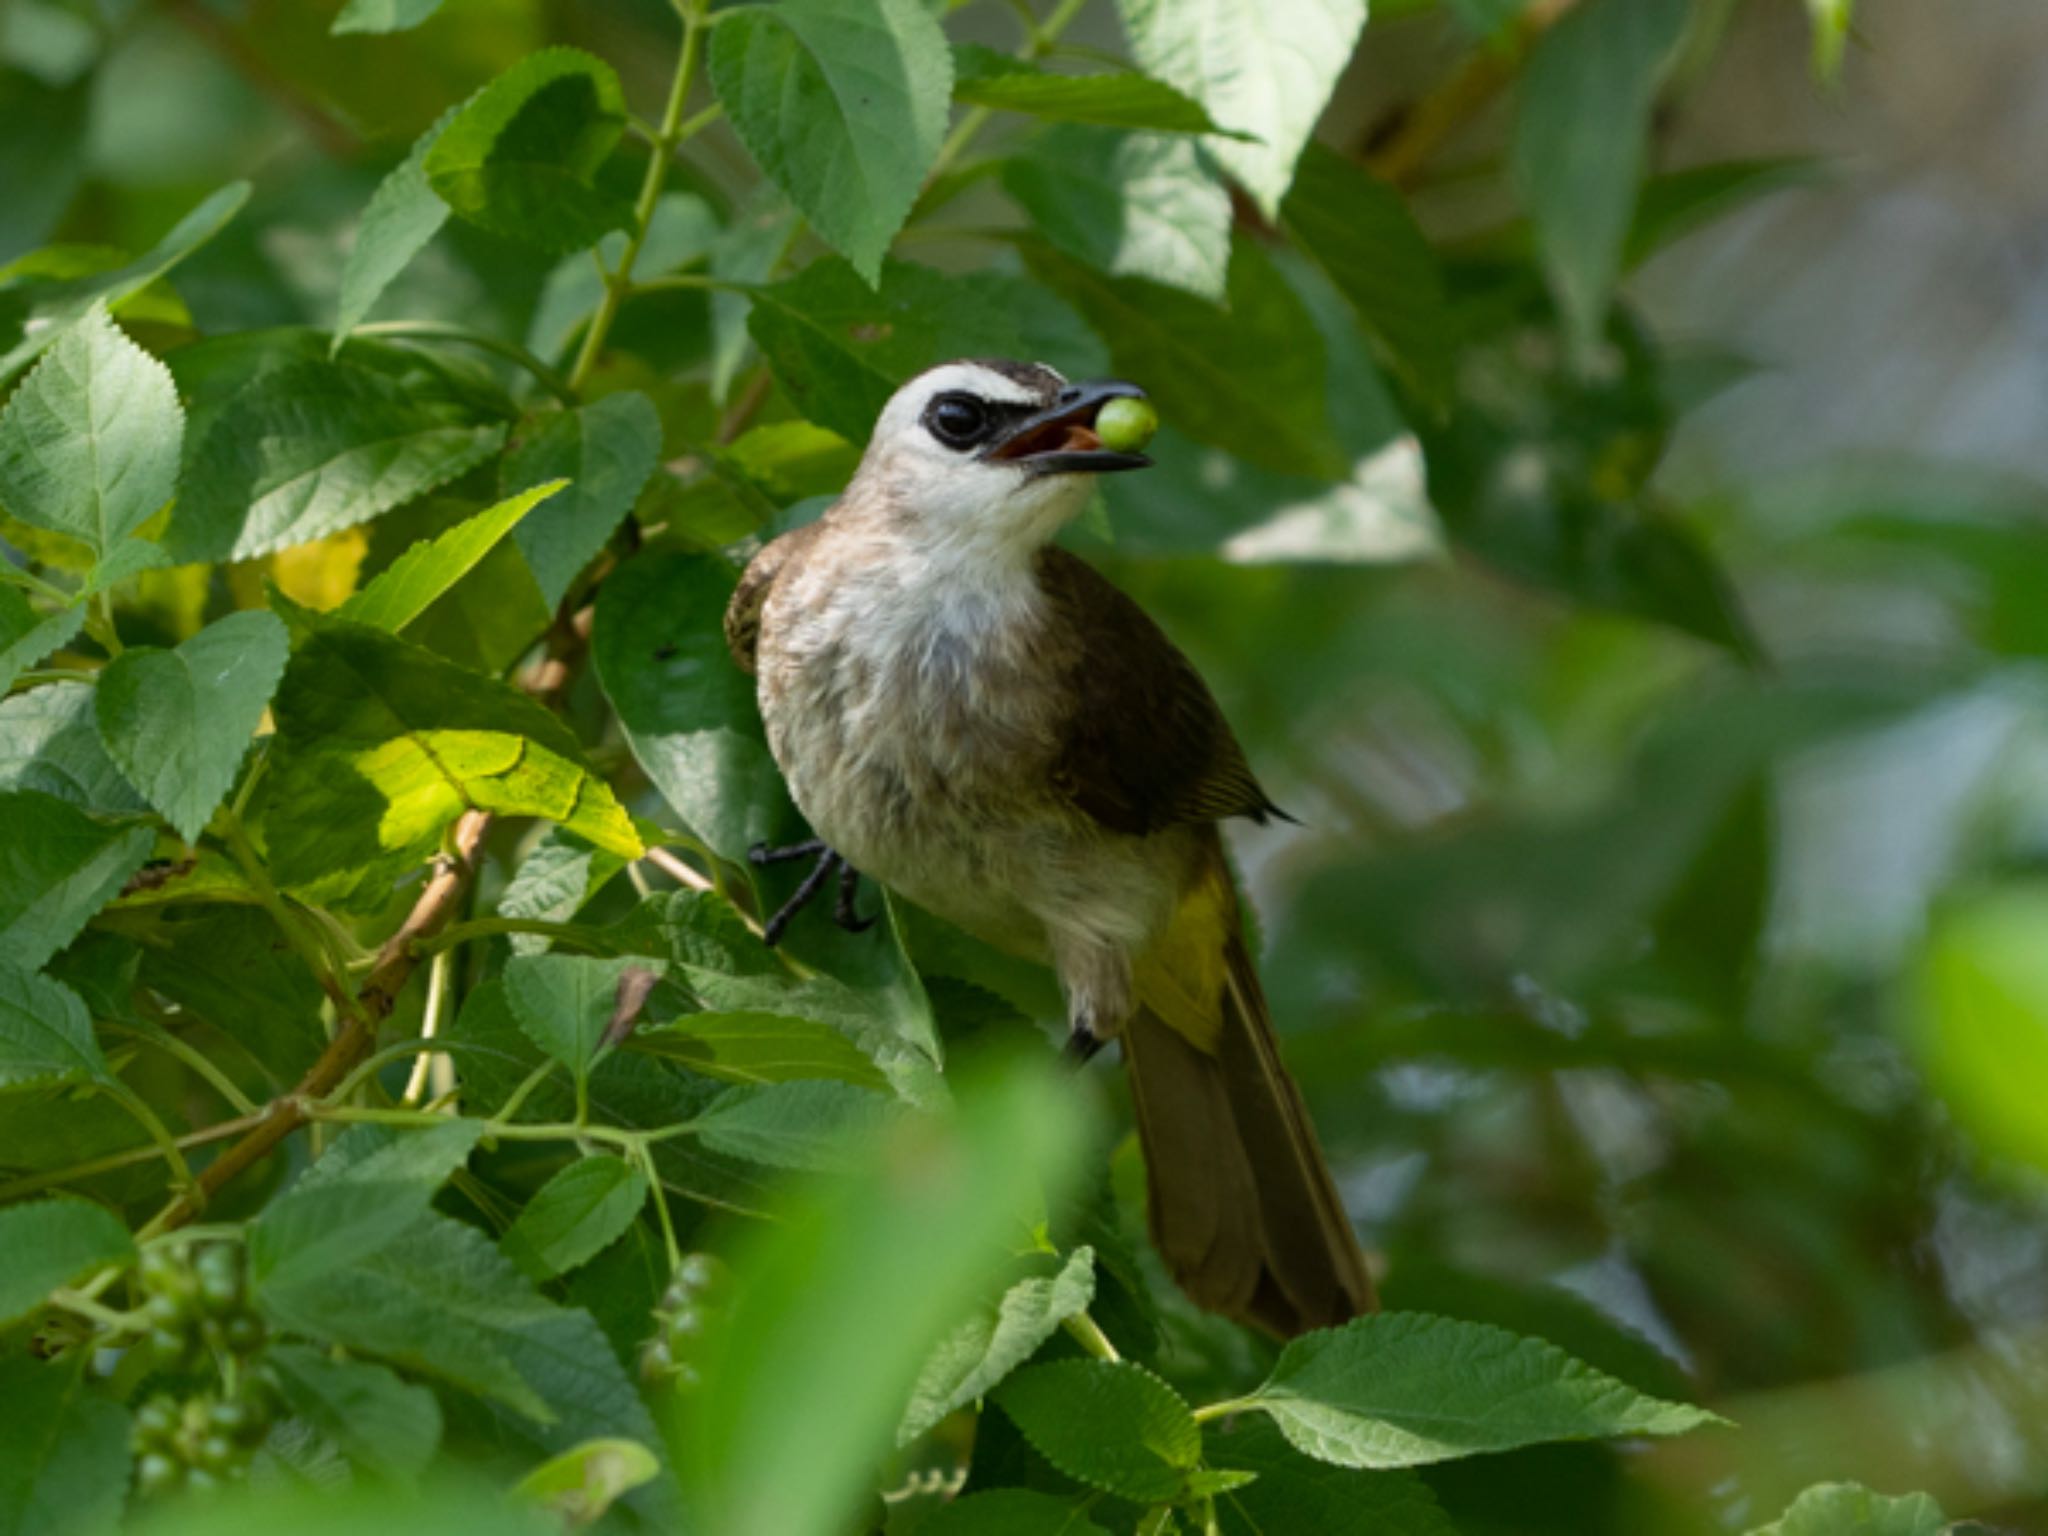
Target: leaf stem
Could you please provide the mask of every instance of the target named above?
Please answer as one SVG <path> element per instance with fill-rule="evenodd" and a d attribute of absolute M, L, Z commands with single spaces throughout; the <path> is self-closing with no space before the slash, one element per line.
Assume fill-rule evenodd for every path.
<path fill-rule="evenodd" d="M 109 1332 L 120 1334 L 138 1334 L 148 1332 L 150 1325 L 137 1314 L 121 1312 L 107 1307 L 83 1292 L 66 1287 L 61 1287 L 49 1294 L 51 1304 L 89 1319 Z"/>
<path fill-rule="evenodd" d="M 1192 1416 L 1197 1424 L 1207 1423 L 1234 1413 L 1251 1410 L 1258 1406 L 1254 1397 L 1240 1397 L 1197 1407 L 1192 1410 Z"/>
<path fill-rule="evenodd" d="M 160 1157 L 162 1148 L 153 1140 L 147 1145 L 108 1154 L 51 1171 L 25 1175 L 0 1185 L 0 1202 L 6 1202 L 58 1185 L 131 1166 Z M 258 1113 L 222 1122 L 175 1139 L 180 1151 L 239 1135 L 260 1123 L 267 1115 Z"/>
<path fill-rule="evenodd" d="M 704 0 L 694 0 L 685 8 L 679 8 L 684 33 L 670 90 L 634 210 L 632 227 L 616 270 L 606 275 L 604 293 L 584 337 L 567 382 L 570 393 L 580 395 L 598 361 L 620 307 L 631 286 L 633 269 L 646 241 L 675 148 L 685 138 L 683 113 L 696 67 L 704 23 Z"/>
<path fill-rule="evenodd" d="M 423 1011 L 420 1044 L 431 1044 L 438 1033 L 447 989 L 450 953 L 448 949 L 442 948 L 434 953 L 430 962 L 426 998 Z M 431 1065 L 435 1058 L 432 1050 L 423 1050 L 416 1056 L 410 1076 L 401 1096 L 401 1103 L 410 1106 L 418 1104 L 426 1090 Z"/>
<path fill-rule="evenodd" d="M 1020 60 L 1033 61 L 1043 57 L 1087 4 L 1089 0 L 1061 0 L 1042 26 L 1027 26 L 1027 39 L 1016 55 Z M 966 113 L 943 143 L 926 176 L 927 187 L 937 179 L 969 145 L 994 114 L 995 108 L 976 106 Z"/>
<path fill-rule="evenodd" d="M 436 955 L 465 942 L 504 935 L 521 934 L 538 936 L 575 944 L 581 948 L 608 951 L 613 946 L 600 930 L 588 925 L 500 915 L 473 919 L 451 925 L 432 937 L 418 941 L 414 947 L 417 954 Z"/>
<path fill-rule="evenodd" d="M 358 325 L 349 332 L 351 337 L 387 337 L 460 342 L 494 354 L 522 368 L 566 406 L 575 406 L 578 397 L 570 383 L 544 361 L 524 347 L 505 339 L 453 323 L 423 320 L 392 320 Z"/>
<path fill-rule="evenodd" d="M 1110 1362 L 1117 1362 L 1122 1358 L 1110 1339 L 1086 1310 L 1065 1318 L 1063 1326 L 1081 1347 L 1096 1358 Z"/>
<path fill-rule="evenodd" d="M 246 1116 L 257 1113 L 258 1107 L 221 1068 L 200 1051 L 167 1029 L 157 1026 L 143 1028 L 115 1023 L 105 1025 L 114 1032 L 156 1047 L 174 1057 L 209 1084 L 238 1113 Z"/>
<path fill-rule="evenodd" d="M 196 1181 L 177 1141 L 154 1110 L 120 1078 L 108 1077 L 97 1081 L 95 1086 L 123 1107 L 152 1139 L 154 1147 L 170 1168 L 173 1187 L 183 1191 L 196 1191 Z"/>

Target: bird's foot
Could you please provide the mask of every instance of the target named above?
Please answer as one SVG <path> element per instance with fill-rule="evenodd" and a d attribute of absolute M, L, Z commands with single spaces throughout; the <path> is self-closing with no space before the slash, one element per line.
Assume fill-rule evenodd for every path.
<path fill-rule="evenodd" d="M 836 923 L 849 932 L 860 933 L 873 925 L 874 918 L 861 919 L 855 908 L 860 873 L 821 839 L 814 839 L 780 848 L 758 843 L 748 851 L 749 861 L 758 867 L 804 858 L 815 858 L 816 863 L 792 895 L 765 923 L 762 932 L 764 943 L 772 947 L 778 944 L 794 917 L 816 897 L 836 870 L 839 876 L 839 888 L 833 916 Z"/>
<path fill-rule="evenodd" d="M 1072 1023 L 1062 1054 L 1066 1064 L 1077 1070 L 1086 1065 L 1103 1047 L 1107 1042 L 1103 1036 L 1098 1035 L 1086 1020 L 1078 1020 Z"/>

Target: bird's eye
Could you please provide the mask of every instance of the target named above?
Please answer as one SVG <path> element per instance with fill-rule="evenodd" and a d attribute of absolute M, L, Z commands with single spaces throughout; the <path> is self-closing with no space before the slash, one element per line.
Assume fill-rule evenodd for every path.
<path fill-rule="evenodd" d="M 925 411 L 925 423 L 934 436 L 949 447 L 964 449 L 975 445 L 986 437 L 992 425 L 992 416 L 986 405 L 974 396 L 949 392 L 934 399 Z"/>

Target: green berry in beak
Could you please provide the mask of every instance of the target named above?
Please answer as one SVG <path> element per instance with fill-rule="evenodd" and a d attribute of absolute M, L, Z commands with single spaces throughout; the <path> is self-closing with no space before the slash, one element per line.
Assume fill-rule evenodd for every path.
<path fill-rule="evenodd" d="M 1142 450 L 1155 434 L 1159 425 L 1158 414 L 1149 401 L 1143 398 L 1126 396 L 1111 399 L 1101 407 L 1094 424 L 1094 431 L 1104 448 L 1115 452 L 1134 453 Z"/>

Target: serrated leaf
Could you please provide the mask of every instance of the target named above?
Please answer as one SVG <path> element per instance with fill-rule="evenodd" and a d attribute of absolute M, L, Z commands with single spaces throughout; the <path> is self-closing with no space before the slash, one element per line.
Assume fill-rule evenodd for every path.
<path fill-rule="evenodd" d="M 468 808 L 547 818 L 628 859 L 643 851 L 629 819 L 605 783 L 585 767 L 575 737 L 548 711 L 507 685 L 460 668 L 425 650 L 366 626 L 338 622 L 324 624 L 294 654 L 274 705 L 279 743 L 269 803 L 292 808 L 286 818 L 266 818 L 270 851 L 280 879 L 294 887 L 349 871 L 404 870 L 431 851 L 442 831 Z"/>
<path fill-rule="evenodd" d="M 1123 70 L 1086 74 L 1057 74 L 1010 55 L 968 43 L 954 47 L 954 96 L 960 102 L 1023 113 L 1062 122 L 1165 133 L 1204 134 L 1224 133 L 1200 104 L 1174 87 L 1136 71 Z"/>
<path fill-rule="evenodd" d="M 1012 1375 L 991 1395 L 1036 1449 L 1063 1472 L 1077 1480 L 1142 1504 L 1166 1502 L 1178 1497 L 1201 1458 L 1201 1432 L 1188 1407 L 1172 1388 L 1142 1367 L 1126 1362 L 1079 1359 L 1044 1363 Z"/>
<path fill-rule="evenodd" d="M 120 814 L 141 810 L 145 806 L 106 753 L 95 718 L 96 693 L 93 684 L 66 681 L 40 686 L 0 700 L 0 791 L 26 789 L 54 796 L 91 813 Z"/>
<path fill-rule="evenodd" d="M 897 1430 L 897 1444 L 903 1447 L 959 1409 L 979 1400 L 1040 1348 L 1071 1317 L 1085 1311 L 1095 1298 L 1094 1250 L 1084 1247 L 1077 1249 L 1054 1274 L 1023 1279 L 1008 1288 L 999 1301 L 958 1326 L 928 1357 Z"/>
<path fill-rule="evenodd" d="M 104 669 L 97 687 L 96 716 L 103 744 L 131 784 L 174 826 L 187 843 L 195 843 L 231 784 L 286 666 L 290 639 L 281 619 L 257 609 L 228 615 L 169 651 L 137 646 L 124 651 Z"/>
<path fill-rule="evenodd" d="M 1923 1492 L 1890 1498 L 1853 1483 L 1826 1483 L 1804 1490 L 1778 1521 L 1752 1529 L 1747 1536 L 1937 1536 L 1948 1527 L 1945 1515 L 1934 1499 Z"/>
<path fill-rule="evenodd" d="M 333 35 L 357 33 L 385 34 L 409 30 L 431 18 L 441 7 L 443 0 L 348 0 L 329 28 Z"/>
<path fill-rule="evenodd" d="M 0 585 L 0 692 L 10 687 L 19 675 L 52 652 L 68 644 L 84 626 L 84 607 L 73 603 L 46 615 L 39 614 L 20 593 L 10 586 Z"/>
<path fill-rule="evenodd" d="M 550 480 L 571 482 L 570 490 L 521 524 L 514 535 L 549 608 L 558 606 L 579 573 L 603 549 L 660 463 L 662 424 L 653 404 L 644 394 L 628 391 L 607 396 L 591 404 L 544 417 L 515 443 L 501 467 L 501 487 L 508 493 Z"/>
<path fill-rule="evenodd" d="M 1109 1536 L 1105 1529 L 1085 1516 L 1083 1503 L 1021 1488 L 999 1488 L 955 1498 L 938 1508 L 918 1528 L 922 1536 Z"/>
<path fill-rule="evenodd" d="M 1148 390 L 1169 425 L 1258 465 L 1284 473 L 1341 477 L 1345 469 L 1329 423 L 1323 343 L 1310 314 L 1262 250 L 1241 236 L 1233 242 L 1224 307 L 1142 279 L 1108 277 L 1039 242 L 1024 244 L 1026 262 L 1041 279 L 1074 304 L 1111 343 L 1116 371 Z"/>
<path fill-rule="evenodd" d="M 1109 274 L 1143 278 L 1221 302 L 1226 289 L 1232 219 L 1229 195 L 1196 145 L 1187 140 L 1082 127 L 1062 127 L 1039 134 L 1002 168 L 1003 187 L 1031 216 L 1036 232 L 1061 250 Z"/>
<path fill-rule="evenodd" d="M 1275 218 L 1293 177 L 1295 164 L 1355 48 L 1366 19 L 1366 0 L 1117 0 L 1136 61 L 1150 74 L 1177 86 L 1203 105 L 1216 122 L 1257 142 L 1217 142 L 1215 156 L 1253 198 L 1268 219 Z"/>
<path fill-rule="evenodd" d="M 705 1076 L 742 1084 L 763 1084 L 806 1079 L 831 1079 L 869 1089 L 887 1089 L 889 1080 L 845 1032 L 817 1020 L 763 1012 L 722 1011 L 689 1013 L 635 1030 L 628 1048 L 670 1060 Z"/>
<path fill-rule="evenodd" d="M 380 181 L 361 217 L 341 273 L 334 345 L 338 347 L 349 331 L 365 319 L 383 292 L 439 232 L 449 216 L 448 206 L 426 181 L 425 156 L 460 108 L 451 108 L 414 143 L 404 160 Z M 364 0 L 352 0 L 341 21 Z"/>
<path fill-rule="evenodd" d="M 352 1126 L 290 1190 L 267 1206 L 248 1234 L 251 1278 L 265 1294 L 285 1292 L 374 1253 L 405 1231 L 426 1211 L 435 1192 L 468 1157 L 483 1132 L 482 1121 L 451 1117 L 446 1123 L 412 1131 L 369 1125 Z"/>
<path fill-rule="evenodd" d="M 129 1414 L 116 1403 L 89 1391 L 91 1351 L 74 1349 L 66 1359 L 46 1364 L 22 1355 L 0 1360 L 0 1443 L 7 1451 L 0 1459 L 0 1531 L 9 1536 L 62 1536 L 115 1529 L 130 1481 Z"/>
<path fill-rule="evenodd" d="M 113 827 L 94 821 L 71 804 L 29 789 L 0 793 L 0 960 L 30 971 L 39 968 L 70 941 L 152 853 L 156 836 L 149 827 Z"/>
<path fill-rule="evenodd" d="M 126 264 L 52 284 L 35 296 L 22 319 L 20 338 L 0 359 L 0 388 L 4 388 L 23 368 L 60 340 L 100 302 L 113 309 L 154 282 L 217 234 L 249 198 L 250 185 L 236 181 L 211 193 L 181 219 L 150 251 Z"/>
<path fill-rule="evenodd" d="M 851 7 L 831 0 L 783 0 L 774 6 L 747 6 L 722 12 L 709 49 L 709 73 L 735 132 L 767 176 L 781 188 L 822 238 L 845 256 L 870 285 L 879 281 L 883 257 L 914 203 L 944 135 L 952 86 L 952 58 L 939 23 L 919 0 L 882 0 Z"/>
<path fill-rule="evenodd" d="M 1414 1314 L 1381 1314 L 1296 1338 L 1285 1348 L 1270 1377 L 1244 1404 L 1270 1414 L 1296 1449 L 1331 1464 L 1356 1468 L 1405 1467 L 1545 1442 L 1617 1436 L 1677 1434 L 1721 1421 L 1704 1410 L 1647 1396 L 1565 1354 L 1553 1345 L 1485 1325 Z"/>
<path fill-rule="evenodd" d="M 286 1408 L 336 1445 L 353 1466 L 377 1479 L 410 1481 L 426 1469 L 440 1443 L 443 1417 L 432 1390 L 405 1383 L 386 1367 L 362 1361 L 335 1360 L 301 1343 L 276 1343 L 265 1352 L 264 1361 L 274 1373 Z"/>
<path fill-rule="evenodd" d="M 395 633 L 403 629 L 466 575 L 536 507 L 563 489 L 567 481 L 554 479 L 517 493 L 430 539 L 416 543 L 362 589 L 337 608 L 332 616 Z"/>
<path fill-rule="evenodd" d="M 755 290 L 748 328 L 783 386 L 806 417 L 854 443 L 864 443 L 889 396 L 913 375 L 936 363 L 961 356 L 996 356 L 1042 360 L 1075 378 L 1101 372 L 1104 356 L 1099 342 L 1066 305 L 1034 284 L 992 271 L 952 277 L 915 264 L 891 261 L 881 268 L 879 286 L 872 289 L 843 261 L 813 261 L 794 279 Z"/>
<path fill-rule="evenodd" d="M 544 1052 L 567 1067 L 578 1082 L 585 1080 L 601 1049 L 618 1001 L 620 986 L 629 971 L 648 969 L 648 962 L 635 956 L 609 959 L 555 954 L 516 956 L 506 966 L 502 980 L 517 1023 Z"/>
<path fill-rule="evenodd" d="M 503 916 L 561 922 L 570 920 L 627 862 L 617 854 L 600 849 L 572 833 L 552 826 L 547 828 L 527 853 L 497 901 L 497 912 Z M 549 948 L 549 939 L 534 934 L 513 934 L 509 941 L 515 954 L 539 954 Z"/>
<path fill-rule="evenodd" d="M 1331 1466 L 1306 1458 L 1292 1448 L 1272 1423 L 1257 1415 L 1241 1415 L 1221 1429 L 1212 1427 L 1205 1437 L 1206 1460 L 1216 1469 L 1255 1474 L 1255 1480 L 1218 1498 L 1216 1505 L 1223 1536 L 1294 1536 L 1305 1531 L 1320 1536 L 1458 1536 L 1454 1526 L 1418 1473 L 1399 1470 L 1365 1472 Z"/>
<path fill-rule="evenodd" d="M 556 46 L 528 55 L 475 95 L 443 129 L 425 155 L 422 167 L 429 186 L 457 215 L 497 234 L 556 252 L 588 246 L 630 220 L 631 208 L 595 186 L 594 177 L 623 134 L 627 111 L 617 74 L 607 63 L 577 49 Z"/>
<path fill-rule="evenodd" d="M 1447 402 L 1451 386 L 1450 323 L 1444 281 L 1435 253 L 1398 192 L 1342 156 L 1312 144 L 1300 160 L 1294 184 L 1282 207 L 1282 220 L 1298 246 L 1323 270 L 1346 299 L 1376 351 L 1426 402 Z"/>
<path fill-rule="evenodd" d="M 882 1094 L 834 1080 L 800 1080 L 771 1085 L 734 1087 L 724 1091 L 695 1118 L 695 1134 L 707 1147 L 771 1167 L 810 1170 L 838 1169 L 883 1130 L 898 1111 L 894 1101 Z"/>
<path fill-rule="evenodd" d="M 50 1199 L 0 1210 L 0 1330 L 38 1308 L 51 1291 L 102 1267 L 132 1261 L 137 1251 L 125 1225 L 107 1210 L 81 1199 Z M 0 1074 L 7 1072 L 5 1036 L 0 1034 Z M 0 1001 L 0 1030 L 5 1030 L 5 1003 Z"/>
<path fill-rule="evenodd" d="M 171 558 L 160 545 L 141 539 L 131 538 L 113 549 L 93 565 L 73 596 L 73 602 L 80 602 L 147 572 L 171 567 Z"/>
<path fill-rule="evenodd" d="M 534 1195 L 500 1241 L 501 1250 L 531 1279 L 543 1281 L 577 1268 L 620 1237 L 634 1221 L 645 1202 L 649 1186 L 641 1169 L 613 1155 L 588 1155 L 566 1166 Z"/>
<path fill-rule="evenodd" d="M 1535 228 L 1543 262 L 1574 348 L 1583 359 L 1601 335 L 1643 174 L 1650 116 L 1661 81 L 1691 15 L 1690 0 L 1590 0 L 1567 14 L 1538 44 L 1520 85 L 1521 101 L 1511 153 L 1513 177 Z"/>
<path fill-rule="evenodd" d="M 188 466 L 185 484 L 165 534 L 165 545 L 179 562 L 243 559 L 306 543 L 369 520 L 455 479 L 497 451 L 506 436 L 506 424 L 463 416 L 441 402 L 423 402 L 395 378 L 344 361 L 308 360 L 279 367 L 251 381 L 222 408 Z"/>
<path fill-rule="evenodd" d="M 84 542 L 98 555 L 105 554 L 163 507 L 176 488 L 184 415 L 168 368 L 126 338 L 100 306 L 94 306 L 52 346 L 0 413 L 0 503 L 22 522 Z"/>

